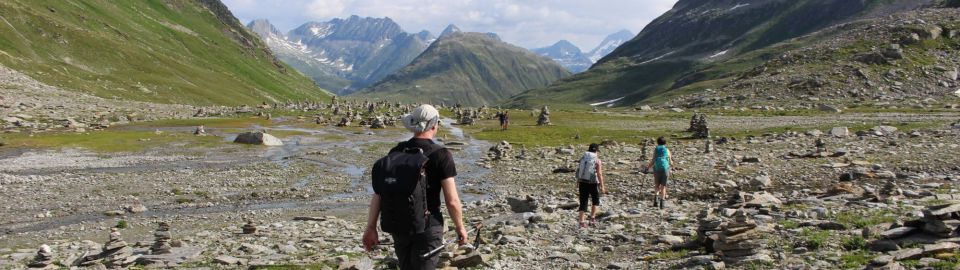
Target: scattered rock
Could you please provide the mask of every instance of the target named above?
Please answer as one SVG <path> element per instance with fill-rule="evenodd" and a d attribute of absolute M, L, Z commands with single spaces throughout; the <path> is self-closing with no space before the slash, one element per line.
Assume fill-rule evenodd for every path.
<path fill-rule="evenodd" d="M 262 145 L 269 146 L 282 146 L 283 142 L 277 138 L 269 134 L 262 132 L 245 132 L 247 133 L 242 133 L 237 136 L 234 141 L 235 143 L 248 144 Z"/>

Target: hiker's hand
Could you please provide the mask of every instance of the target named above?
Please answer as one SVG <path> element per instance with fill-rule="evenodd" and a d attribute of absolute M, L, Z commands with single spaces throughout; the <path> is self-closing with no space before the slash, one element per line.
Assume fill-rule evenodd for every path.
<path fill-rule="evenodd" d="M 460 228 L 457 230 L 458 238 L 458 245 L 462 246 L 467 244 L 468 242 L 468 237 L 467 232 L 465 228 Z"/>
<path fill-rule="evenodd" d="M 607 194 L 608 192 L 606 188 L 604 187 L 602 187 L 601 190 L 603 194 Z"/>
<path fill-rule="evenodd" d="M 373 228 L 368 228 L 364 233 L 362 238 L 363 244 L 365 248 L 366 251 L 372 251 L 375 246 L 379 245 L 379 241 L 377 229 L 375 227 Z"/>

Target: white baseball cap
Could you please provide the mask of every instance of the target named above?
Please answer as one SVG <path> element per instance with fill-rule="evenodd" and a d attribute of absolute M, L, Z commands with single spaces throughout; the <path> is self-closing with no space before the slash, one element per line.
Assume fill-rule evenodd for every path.
<path fill-rule="evenodd" d="M 436 108 L 430 105 L 425 104 L 419 106 L 403 117 L 402 120 L 405 127 L 412 132 L 417 133 L 421 133 L 429 130 L 435 126 L 439 121 L 439 113 Z"/>

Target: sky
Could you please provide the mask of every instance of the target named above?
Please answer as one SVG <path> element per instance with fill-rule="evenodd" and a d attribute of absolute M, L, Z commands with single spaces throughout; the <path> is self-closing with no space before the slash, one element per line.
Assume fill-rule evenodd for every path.
<path fill-rule="evenodd" d="M 365 17 L 388 17 L 395 21 L 406 31 L 412 33 L 427 30 L 437 35 L 449 24 L 456 24 L 462 31 L 477 32 L 493 32 L 509 43 L 528 48 L 546 47 L 562 39 L 570 41 L 585 51 L 593 49 L 608 35 L 623 29 L 638 33 L 651 21 L 671 8 L 678 0 L 478 0 L 222 0 L 244 24 L 256 19 L 269 19 L 281 32 L 286 32 L 308 21 L 327 21 L 334 18 L 344 18 L 354 15 Z"/>

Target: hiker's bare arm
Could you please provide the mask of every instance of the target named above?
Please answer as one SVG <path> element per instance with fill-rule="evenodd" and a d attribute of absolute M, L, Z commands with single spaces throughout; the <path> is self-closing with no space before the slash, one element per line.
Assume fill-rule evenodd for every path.
<path fill-rule="evenodd" d="M 367 226 L 363 235 L 362 239 L 365 249 L 369 251 L 375 246 L 379 244 L 379 238 L 377 230 L 377 225 L 380 212 L 380 197 L 378 194 L 374 194 L 371 200 L 368 212 Z"/>
<path fill-rule="evenodd" d="M 467 243 L 467 232 L 463 222 L 462 211 L 462 207 L 456 187 L 455 179 L 453 177 L 441 180 L 441 186 L 444 196 L 445 203 L 450 216 L 454 223 L 460 239 L 460 244 L 462 245 Z"/>
<path fill-rule="evenodd" d="M 667 152 L 667 156 L 669 161 L 669 164 L 671 169 L 671 171 L 675 164 L 674 165 L 672 153 L 668 150 Z"/>
<path fill-rule="evenodd" d="M 599 182 L 601 189 L 602 192 L 606 193 L 605 183 L 603 175 L 603 172 L 602 163 L 598 163 L 596 166 L 596 171 Z"/>

